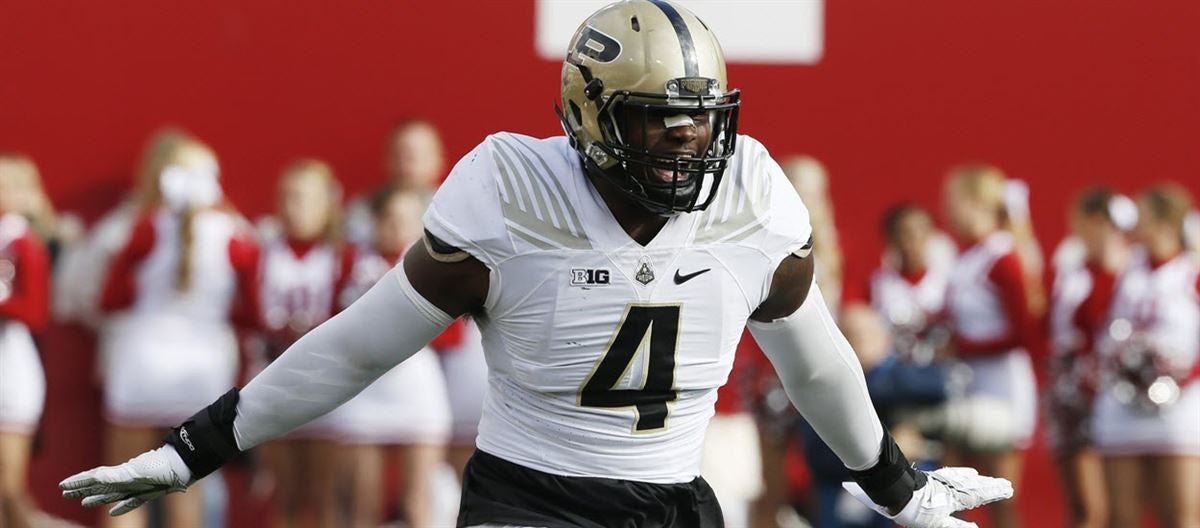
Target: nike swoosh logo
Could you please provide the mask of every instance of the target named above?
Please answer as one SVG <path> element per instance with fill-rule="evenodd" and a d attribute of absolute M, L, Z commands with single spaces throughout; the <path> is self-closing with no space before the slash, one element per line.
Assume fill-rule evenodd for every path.
<path fill-rule="evenodd" d="M 678 268 L 674 276 L 674 283 L 678 285 L 688 281 L 702 274 L 711 270 L 711 268 L 708 268 L 685 275 L 680 275 Z"/>

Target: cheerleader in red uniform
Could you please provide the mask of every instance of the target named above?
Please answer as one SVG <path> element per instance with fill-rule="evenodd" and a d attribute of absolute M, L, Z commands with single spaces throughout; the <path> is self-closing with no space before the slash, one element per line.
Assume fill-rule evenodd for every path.
<path fill-rule="evenodd" d="M 1138 197 L 1138 224 L 1134 234 L 1138 245 L 1118 284 L 1105 324 L 1098 333 L 1097 344 L 1101 370 L 1100 387 L 1095 402 L 1092 429 L 1095 444 L 1103 456 L 1112 526 L 1137 526 L 1144 506 L 1157 505 L 1161 527 L 1200 527 L 1200 255 L 1185 245 L 1184 221 L 1193 204 L 1186 190 L 1173 184 L 1150 188 Z"/>
<path fill-rule="evenodd" d="M 965 247 L 951 273 L 945 309 L 952 332 L 952 348 L 959 359 L 972 369 L 972 379 L 967 389 L 968 397 L 993 399 L 999 406 L 988 422 L 1009 429 L 1014 440 L 1008 448 L 963 453 L 977 464 L 980 472 L 1008 478 L 1018 488 L 1023 449 L 1029 445 L 1036 420 L 1036 389 L 1031 361 L 1026 348 L 1034 326 L 1026 280 L 1014 235 L 1007 228 L 1008 221 L 1005 205 L 1005 176 L 997 168 L 986 166 L 966 166 L 953 169 L 945 187 L 944 202 L 947 219 L 954 234 Z M 1015 501 L 988 505 L 998 527 L 1017 526 Z"/>
<path fill-rule="evenodd" d="M 385 451 L 395 449 L 403 463 L 403 501 L 408 526 L 435 526 L 446 521 L 436 519 L 433 499 L 435 475 L 444 459 L 452 421 L 445 380 L 435 351 L 427 347 L 391 370 L 352 399 L 327 415 L 328 423 L 344 446 L 349 459 L 342 467 L 351 474 L 352 485 L 351 524 L 355 526 L 377 526 L 382 520 L 382 485 Z M 422 238 L 421 214 L 424 210 L 424 198 L 416 192 L 389 187 L 376 194 L 371 207 L 375 218 L 373 246 L 358 251 L 337 301 L 339 308 L 346 308 L 370 288 L 402 259 L 402 252 Z"/>
<path fill-rule="evenodd" d="M 153 141 L 137 183 L 137 210 L 125 242 L 111 262 L 101 292 L 100 307 L 108 316 L 99 335 L 103 364 L 105 417 L 109 424 L 105 462 L 115 465 L 159 444 L 165 429 L 188 418 L 194 411 L 221 395 L 234 382 L 238 366 L 238 350 L 232 321 L 237 314 L 252 322 L 256 313 L 255 292 L 258 249 L 247 223 L 222 198 L 217 161 L 212 151 L 199 141 L 178 132 L 166 132 Z M 168 526 L 201 526 L 201 493 L 190 492 L 166 497 Z M 136 512 L 119 518 L 104 517 L 109 526 L 142 526 L 146 516 Z"/>
<path fill-rule="evenodd" d="M 45 377 L 31 333 L 41 331 L 49 321 L 49 257 L 45 247 L 21 212 L 30 198 L 30 187 L 37 178 L 36 168 L 30 160 L 20 155 L 0 153 L 0 526 L 27 527 L 34 509 L 26 488 L 26 476 L 33 435 L 42 412 L 45 394 Z"/>
<path fill-rule="evenodd" d="M 901 204 L 890 209 L 885 216 L 883 230 L 888 245 L 880 267 L 872 273 L 867 290 L 867 301 L 883 318 L 890 328 L 896 348 L 914 361 L 926 363 L 932 360 L 934 352 L 944 344 L 945 336 L 938 333 L 934 323 L 942 314 L 951 272 L 955 259 L 953 244 L 946 236 L 935 229 L 930 214 L 916 204 Z"/>
<path fill-rule="evenodd" d="M 279 185 L 276 217 L 267 223 L 275 227 L 262 236 L 259 295 L 263 330 L 255 342 L 260 366 L 269 363 L 308 331 L 329 318 L 335 309 L 335 293 L 342 288 L 347 278 L 353 252 L 339 242 L 340 186 L 329 165 L 317 160 L 307 159 L 293 163 L 284 171 Z M 317 419 L 282 439 L 263 446 L 262 452 L 275 484 L 275 521 L 277 526 L 331 526 L 336 524 L 334 501 L 335 445 L 330 439 L 331 432 L 323 419 Z"/>
<path fill-rule="evenodd" d="M 1095 338 L 1103 328 L 1113 296 L 1116 281 L 1128 261 L 1128 245 L 1123 231 L 1131 228 L 1136 219 L 1136 209 L 1130 199 L 1100 188 L 1087 191 L 1079 199 L 1071 215 L 1073 245 L 1079 249 L 1077 257 L 1058 259 L 1050 304 L 1051 361 L 1049 390 L 1047 395 L 1049 438 L 1063 477 L 1068 503 L 1071 526 L 1082 528 L 1107 526 L 1107 502 L 1104 489 L 1102 463 L 1090 436 L 1090 420 L 1097 379 Z"/>

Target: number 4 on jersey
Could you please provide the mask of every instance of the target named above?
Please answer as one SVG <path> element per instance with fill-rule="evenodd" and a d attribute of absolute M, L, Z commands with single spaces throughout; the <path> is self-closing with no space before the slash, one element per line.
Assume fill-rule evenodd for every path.
<path fill-rule="evenodd" d="M 637 415 L 634 432 L 643 432 L 665 428 L 668 411 L 667 402 L 673 401 L 678 397 L 674 387 L 674 372 L 681 305 L 646 305 L 630 304 L 606 351 L 583 386 L 579 395 L 579 406 L 614 408 L 635 407 Z M 641 389 L 618 389 L 614 388 L 629 371 L 637 351 L 648 340 L 648 359 L 645 371 L 645 381 Z"/>

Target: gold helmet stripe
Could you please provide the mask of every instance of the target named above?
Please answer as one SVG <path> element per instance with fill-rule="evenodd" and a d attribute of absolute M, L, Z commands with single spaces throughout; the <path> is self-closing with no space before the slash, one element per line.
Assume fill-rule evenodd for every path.
<path fill-rule="evenodd" d="M 686 77 L 699 77 L 699 67 L 691 34 L 686 22 L 676 8 L 664 0 L 651 0 L 651 2 L 663 12 L 672 24 L 681 46 Z"/>

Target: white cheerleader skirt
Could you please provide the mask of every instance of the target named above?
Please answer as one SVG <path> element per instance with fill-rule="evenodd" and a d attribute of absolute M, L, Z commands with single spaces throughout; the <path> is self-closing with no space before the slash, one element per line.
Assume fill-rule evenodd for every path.
<path fill-rule="evenodd" d="M 464 320 L 463 340 L 459 346 L 442 352 L 439 356 L 446 381 L 452 418 L 451 441 L 454 445 L 473 446 L 478 432 L 478 425 L 482 414 L 483 402 L 487 386 L 487 366 L 480 331 L 473 321 Z"/>
<path fill-rule="evenodd" d="M 43 368 L 32 338 L 26 326 L 20 322 L 0 320 L 0 432 L 23 434 L 32 434 L 41 416 L 45 397 L 45 378 Z"/>
<path fill-rule="evenodd" d="M 322 427 L 332 431 L 333 440 L 348 444 L 372 444 L 387 445 L 410 444 L 445 444 L 449 438 L 452 418 L 444 377 L 435 352 L 426 347 L 385 374 L 352 399 L 329 413 L 322 420 Z"/>
<path fill-rule="evenodd" d="M 994 356 L 966 358 L 962 361 L 971 368 L 972 377 L 966 393 L 971 396 L 988 396 L 997 401 L 1002 402 L 1008 411 L 1007 416 L 995 416 L 990 419 L 1011 421 L 1015 437 L 1014 446 L 1019 449 L 1028 448 L 1032 440 L 1037 419 L 1037 402 L 1036 383 L 1031 361 L 1027 352 L 1022 349 L 1015 349 L 1003 354 Z"/>
<path fill-rule="evenodd" d="M 130 427 L 173 427 L 204 408 L 233 387 L 238 365 L 237 341 L 232 327 L 224 322 L 206 322 L 171 314 L 130 314 L 115 316 L 105 322 L 100 335 L 106 418 L 112 424 Z"/>
<path fill-rule="evenodd" d="M 1179 399 L 1171 405 L 1156 411 L 1146 411 L 1135 405 L 1124 405 L 1114 397 L 1111 390 L 1104 390 L 1097 397 L 1093 409 L 1092 430 L 1094 443 L 1102 454 L 1112 456 L 1138 456 L 1149 455 L 1200 456 L 1200 381 L 1194 381 L 1182 387 Z"/>

